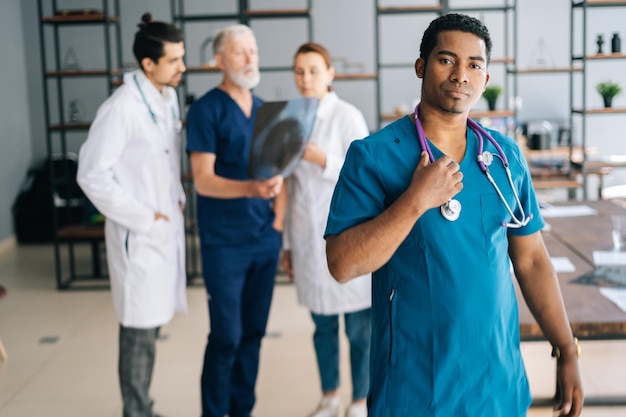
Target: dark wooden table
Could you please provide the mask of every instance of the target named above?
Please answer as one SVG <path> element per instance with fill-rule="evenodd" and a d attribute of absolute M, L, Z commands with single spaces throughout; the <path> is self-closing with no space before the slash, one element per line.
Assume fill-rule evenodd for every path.
<path fill-rule="evenodd" d="M 573 333 L 580 340 L 607 340 L 626 339 L 626 314 L 608 299 L 601 295 L 597 286 L 578 284 L 570 281 L 594 269 L 593 250 L 612 250 L 610 215 L 615 214 L 626 214 L 626 209 L 608 201 L 592 201 L 566 203 L 562 205 L 586 205 L 597 210 L 597 215 L 591 216 L 552 218 L 543 219 L 551 226 L 551 231 L 543 232 L 543 237 L 551 257 L 566 257 L 576 266 L 576 271 L 569 273 L 558 273 L 561 290 Z M 523 300 L 518 288 L 520 319 L 520 334 L 522 341 L 531 341 L 546 340 Z M 585 405 L 607 405 L 626 404 L 626 397 L 607 397 L 586 398 Z M 548 405 L 552 399 L 541 399 L 535 401 L 534 405 Z"/>

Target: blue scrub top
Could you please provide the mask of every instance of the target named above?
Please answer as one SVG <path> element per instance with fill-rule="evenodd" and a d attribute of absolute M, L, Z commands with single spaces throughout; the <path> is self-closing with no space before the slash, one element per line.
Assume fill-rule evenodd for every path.
<path fill-rule="evenodd" d="M 532 213 L 532 220 L 522 229 L 508 229 L 500 224 L 511 220 L 504 205 L 476 162 L 478 137 L 468 128 L 466 154 L 459 167 L 464 175 L 462 191 L 455 197 L 463 205 L 459 220 L 452 222 L 444 219 L 437 207 L 426 212 L 416 223 L 409 235 L 386 264 L 373 274 L 372 357 L 369 417 L 444 416 L 525 416 L 531 397 L 519 347 L 519 324 L 517 303 L 508 256 L 508 234 L 527 235 L 538 231 L 544 226 L 525 161 L 514 141 L 495 131 L 488 131 L 498 142 L 509 160 L 514 182 L 526 214 Z M 350 227 L 376 217 L 394 202 L 408 187 L 421 153 L 415 127 L 410 118 L 406 116 L 366 139 L 353 142 L 349 150 L 332 200 L 326 235 L 337 234 Z M 511 206 L 516 207 L 512 191 L 499 158 L 495 157 L 489 170 Z M 485 138 L 484 149 L 496 154 L 495 147 Z M 443 155 L 429 142 L 436 159 Z"/>
<path fill-rule="evenodd" d="M 187 152 L 204 152 L 216 154 L 215 172 L 218 176 L 239 180 L 249 180 L 247 173 L 254 122 L 257 111 L 263 101 L 259 98 L 253 95 L 253 106 L 250 119 L 245 115 L 237 103 L 225 92 L 218 88 L 214 88 L 192 104 L 187 115 Z M 270 232 L 275 217 L 269 200 L 256 198 L 220 199 L 197 195 L 198 226 L 202 243 L 208 245 L 236 245 L 255 242 Z"/>

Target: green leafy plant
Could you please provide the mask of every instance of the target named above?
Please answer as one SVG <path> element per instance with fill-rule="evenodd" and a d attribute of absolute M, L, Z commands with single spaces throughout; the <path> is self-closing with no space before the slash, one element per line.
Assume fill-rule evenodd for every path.
<path fill-rule="evenodd" d="M 493 101 L 495 102 L 502 91 L 502 87 L 498 85 L 493 85 L 495 86 L 487 86 L 484 91 L 482 95 L 489 103 L 489 101 Z"/>
<path fill-rule="evenodd" d="M 597 84 L 596 88 L 602 97 L 614 97 L 618 95 L 622 92 L 622 87 L 618 83 L 611 81 L 604 81 Z"/>
<path fill-rule="evenodd" d="M 496 104 L 498 96 L 501 94 L 502 90 L 501 86 L 497 85 L 492 85 L 494 86 L 489 86 L 485 88 L 482 95 L 487 101 L 489 110 L 492 111 L 496 110 Z"/>

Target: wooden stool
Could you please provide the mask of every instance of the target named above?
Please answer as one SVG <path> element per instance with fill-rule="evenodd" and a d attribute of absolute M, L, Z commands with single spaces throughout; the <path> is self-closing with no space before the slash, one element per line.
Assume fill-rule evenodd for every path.
<path fill-rule="evenodd" d="M 1 339 L 0 340 L 0 360 L 5 361 L 9 360 L 8 359 L 8 355 L 4 346 Z M 7 291 L 1 284 L 0 286 L 0 300 L 6 296 L 7 292 Z"/>

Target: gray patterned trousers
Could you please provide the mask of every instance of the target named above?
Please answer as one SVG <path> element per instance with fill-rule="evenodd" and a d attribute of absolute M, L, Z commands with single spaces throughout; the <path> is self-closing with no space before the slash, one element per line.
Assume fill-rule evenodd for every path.
<path fill-rule="evenodd" d="M 120 325 L 119 342 L 119 360 L 118 365 L 119 379 L 123 404 L 123 417 L 153 417 L 152 408 L 153 403 L 148 394 L 152 374 L 155 354 L 155 342 L 159 332 L 159 327 L 149 329 L 131 328 Z"/>

